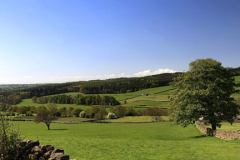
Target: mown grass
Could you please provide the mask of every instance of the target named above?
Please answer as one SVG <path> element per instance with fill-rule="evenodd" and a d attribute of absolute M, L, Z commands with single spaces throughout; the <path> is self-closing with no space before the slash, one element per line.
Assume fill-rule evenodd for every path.
<path fill-rule="evenodd" d="M 21 135 L 26 139 L 38 139 L 41 145 L 50 144 L 55 146 L 53 147 L 64 149 L 66 153 L 70 155 L 70 158 L 74 158 L 84 160 L 96 159 L 101 160 L 112 160 L 125 159 L 138 160 L 142 159 L 146 160 L 151 159 L 215 159 L 217 160 L 226 159 L 236 160 L 239 159 L 239 140 L 226 141 L 213 137 L 206 137 L 203 135 L 192 125 L 186 128 L 182 128 L 181 126 L 176 126 L 169 122 L 160 123 L 122 124 L 98 124 L 94 123 L 74 124 L 59 124 L 51 123 L 51 131 L 48 131 L 46 125 L 42 123 L 37 124 L 33 122 L 14 122 L 14 124 L 19 125 L 21 130 Z"/>

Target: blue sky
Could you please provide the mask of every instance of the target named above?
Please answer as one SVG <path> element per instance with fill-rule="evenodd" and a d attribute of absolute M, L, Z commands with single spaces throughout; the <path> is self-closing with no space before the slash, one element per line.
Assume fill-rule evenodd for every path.
<path fill-rule="evenodd" d="M 36 1 L 24 0 L 10 1 L 0 0 L 0 84 L 29 83 L 53 83 L 97 79 L 124 77 L 144 76 L 166 72 L 183 71 L 187 71 L 189 67 L 189 63 L 197 59 L 211 58 L 221 62 L 224 67 L 240 67 L 240 0 L 80 0 L 42 0 Z"/>

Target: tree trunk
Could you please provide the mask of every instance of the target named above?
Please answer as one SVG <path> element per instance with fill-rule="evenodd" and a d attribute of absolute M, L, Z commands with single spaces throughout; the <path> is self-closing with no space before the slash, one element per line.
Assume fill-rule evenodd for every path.
<path fill-rule="evenodd" d="M 46 122 L 46 124 L 48 128 L 49 131 L 50 129 L 50 124 L 47 124 Z"/>
<path fill-rule="evenodd" d="M 216 129 L 216 124 L 212 124 L 212 130 L 215 131 Z"/>

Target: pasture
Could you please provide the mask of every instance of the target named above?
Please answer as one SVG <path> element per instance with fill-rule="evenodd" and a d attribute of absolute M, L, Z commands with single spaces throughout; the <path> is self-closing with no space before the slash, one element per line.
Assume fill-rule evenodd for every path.
<path fill-rule="evenodd" d="M 103 95 L 107 95 L 112 96 L 116 98 L 116 100 L 120 101 L 121 105 L 126 106 L 131 106 L 136 108 L 137 110 L 139 106 L 140 108 L 138 109 L 146 109 L 146 107 L 151 106 L 149 107 L 155 106 L 160 107 L 164 107 L 166 108 L 170 106 L 170 102 L 167 97 L 171 92 L 174 89 L 170 86 L 165 86 L 161 87 L 146 89 L 140 91 L 127 93 L 115 94 L 100 94 Z M 15 106 L 36 106 L 34 107 L 43 106 L 41 105 L 47 106 L 47 104 L 43 104 L 33 103 L 31 99 L 31 98 L 27 99 L 23 99 L 21 103 L 20 103 Z M 85 105 L 65 104 L 57 104 L 57 108 L 67 107 L 71 106 L 75 108 L 76 107 L 78 107 L 85 110 L 86 109 L 92 107 L 90 106 Z M 73 95 L 80 94 L 82 93 L 76 92 L 71 92 L 69 93 L 64 93 L 67 95 Z M 142 96 L 140 95 L 145 93 L 147 93 L 150 95 L 146 96 Z M 142 108 L 142 106 L 145 106 L 145 108 Z M 125 103 L 126 100 L 126 105 Z"/>
<path fill-rule="evenodd" d="M 145 109 L 148 107 L 160 107 L 167 108 L 171 105 L 169 100 L 168 97 L 173 92 L 174 88 L 170 86 L 164 86 L 160 87 L 145 89 L 139 91 L 126 93 L 114 94 L 100 94 L 103 95 L 107 95 L 112 96 L 122 104 L 120 105 L 127 106 L 131 106 L 135 108 L 136 109 Z M 33 106 L 37 107 L 42 105 L 47 106 L 47 104 L 41 104 L 33 103 L 31 99 L 23 99 L 21 103 L 20 103 L 15 106 Z M 64 104 L 57 104 L 58 109 L 59 108 L 72 106 L 73 108 L 78 107 L 85 110 L 86 109 L 92 107 L 90 106 L 84 105 Z M 232 95 L 236 100 L 240 98 L 240 94 L 239 93 L 235 93 Z M 82 94 L 79 92 L 71 92 L 69 93 L 63 93 L 67 95 L 71 95 Z M 240 82 L 240 76 L 235 76 L 235 82 L 238 83 Z M 141 94 L 145 94 L 144 93 L 150 94 L 147 96 L 141 96 Z M 240 90 L 240 87 L 235 88 Z"/>
<path fill-rule="evenodd" d="M 231 126 L 231 124 L 227 122 L 223 122 L 220 124 L 222 124 L 221 128 L 217 128 L 217 130 L 228 131 L 235 131 L 240 129 L 240 123 L 233 123 Z M 207 126 L 202 123 L 200 123 L 200 125 L 210 128 L 211 128 L 211 126 Z"/>
<path fill-rule="evenodd" d="M 136 160 L 145 159 L 143 160 L 152 159 L 217 159 L 215 160 L 228 159 L 235 160 L 239 159 L 239 140 L 226 141 L 213 137 L 206 137 L 203 135 L 192 125 L 186 128 L 179 126 L 173 125 L 169 122 L 152 123 L 116 124 L 112 123 L 108 124 L 101 123 L 65 124 L 59 124 L 51 123 L 51 130 L 48 131 L 46 125 L 42 123 L 37 124 L 33 122 L 15 122 L 13 123 L 20 126 L 21 134 L 22 138 L 27 139 L 37 139 L 40 141 L 40 145 L 50 144 L 55 146 L 55 148 L 61 148 L 65 150 L 65 153 L 69 154 L 72 159 L 74 158 L 84 160 L 94 159 L 103 160 L 131 159 Z"/>

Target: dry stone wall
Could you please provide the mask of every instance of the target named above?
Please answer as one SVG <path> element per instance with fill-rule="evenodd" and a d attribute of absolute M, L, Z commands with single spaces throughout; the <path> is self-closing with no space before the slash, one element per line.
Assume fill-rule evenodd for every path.
<path fill-rule="evenodd" d="M 60 149 L 55 149 L 54 146 L 50 145 L 43 145 L 39 146 L 39 144 L 40 144 L 38 140 L 21 140 L 20 143 L 20 149 L 18 157 L 19 160 L 70 160 L 70 159 L 69 155 L 65 154 L 64 155 L 64 150 Z"/>
<path fill-rule="evenodd" d="M 197 122 L 195 122 L 195 125 L 198 130 L 202 133 L 208 136 L 214 136 L 221 139 L 228 140 L 240 139 L 240 130 L 234 131 L 224 131 L 216 130 L 214 131 L 210 128 L 209 128 L 202 126 Z"/>

